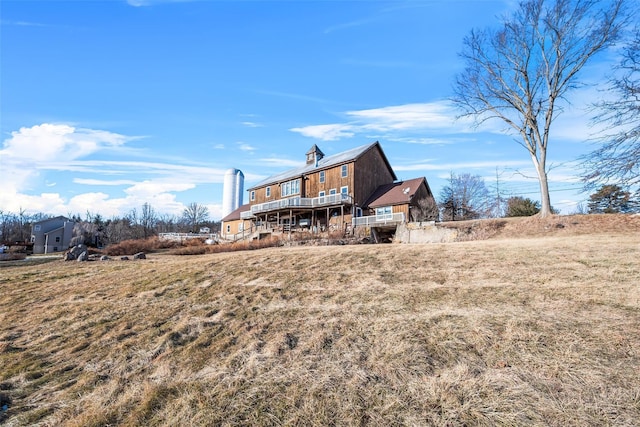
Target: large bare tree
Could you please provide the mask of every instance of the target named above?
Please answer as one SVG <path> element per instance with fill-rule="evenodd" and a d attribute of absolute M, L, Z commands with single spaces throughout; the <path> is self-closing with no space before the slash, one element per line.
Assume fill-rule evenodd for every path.
<path fill-rule="evenodd" d="M 183 211 L 183 220 L 188 226 L 191 232 L 197 232 L 199 225 L 207 220 L 209 216 L 209 212 L 207 207 L 205 205 L 199 204 L 196 202 L 191 202 Z"/>
<path fill-rule="evenodd" d="M 578 73 L 592 57 L 618 40 L 623 21 L 622 5 L 627 0 L 522 0 L 512 14 L 503 18 L 499 27 L 495 29 L 473 30 L 464 40 L 461 55 L 465 62 L 465 69 L 456 78 L 454 88 L 455 94 L 453 100 L 468 115 L 473 116 L 478 124 L 492 118 L 500 118 L 517 137 L 516 141 L 526 149 L 530 156 L 537 173 L 541 196 L 541 217 L 551 213 L 548 179 L 547 155 L 553 121 L 559 110 L 559 103 L 578 83 Z"/>
<path fill-rule="evenodd" d="M 616 69 L 616 73 L 610 78 L 610 92 L 614 94 L 614 98 L 603 100 L 595 105 L 600 109 L 595 121 L 608 125 L 606 129 L 601 136 L 600 145 L 596 150 L 586 156 L 586 172 L 584 178 L 590 189 L 600 183 L 612 181 L 626 185 L 632 186 L 640 184 L 640 29 L 637 29 L 633 38 L 623 51 L 622 60 Z"/>

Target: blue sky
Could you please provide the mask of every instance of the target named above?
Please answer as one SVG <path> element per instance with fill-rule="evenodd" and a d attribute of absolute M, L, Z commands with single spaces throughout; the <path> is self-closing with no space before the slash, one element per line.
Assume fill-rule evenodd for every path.
<path fill-rule="evenodd" d="M 208 206 L 212 219 L 220 220 L 224 171 L 232 167 L 244 171 L 246 188 L 268 176 L 302 164 L 306 150 L 315 143 L 328 155 L 379 140 L 400 180 L 426 176 L 436 197 L 451 172 L 484 176 L 488 187 L 495 187 L 497 171 L 501 192 L 540 199 L 529 156 L 497 122 L 475 130 L 467 120 L 455 120 L 456 112 L 448 101 L 455 74 L 461 70 L 462 39 L 472 29 L 497 24 L 496 17 L 516 7 L 513 0 L 341 1 L 188 1 L 154 0 L 60 1 L 3 0 L 0 4 L 0 98 L 1 166 L 0 210 L 71 214 L 99 213 L 107 217 L 123 215 L 147 202 L 159 213 L 180 215 L 185 205 L 195 201 Z M 576 157 L 591 150 L 588 104 L 601 94 L 598 85 L 611 68 L 613 55 L 603 54 L 580 75 L 589 85 L 571 93 L 571 102 L 554 124 L 549 155 L 552 205 L 568 213 L 589 196 L 580 192 Z"/>

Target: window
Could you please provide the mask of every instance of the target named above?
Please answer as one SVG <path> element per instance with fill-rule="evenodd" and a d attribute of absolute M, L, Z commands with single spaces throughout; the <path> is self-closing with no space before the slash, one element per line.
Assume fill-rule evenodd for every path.
<path fill-rule="evenodd" d="M 242 222 L 240 223 L 239 223 L 238 227 L 238 231 L 241 232 L 244 230 L 244 223 Z"/>
<path fill-rule="evenodd" d="M 265 194 L 267 198 L 271 197 L 271 190 L 270 186 L 267 186 L 265 190 Z"/>
<path fill-rule="evenodd" d="M 284 197 L 300 193 L 300 179 L 294 179 L 296 180 L 289 181 L 281 184 L 281 196 Z"/>
<path fill-rule="evenodd" d="M 320 191 L 318 196 L 321 197 L 325 197 L 325 191 Z"/>
<path fill-rule="evenodd" d="M 385 206 L 387 207 L 376 208 L 376 219 L 379 220 L 388 220 L 393 219 L 392 207 L 390 206 Z"/>
<path fill-rule="evenodd" d="M 251 191 L 250 194 L 250 200 L 253 201 L 255 200 L 255 191 Z"/>
<path fill-rule="evenodd" d="M 40 231 L 41 229 L 41 225 L 35 225 L 34 227 L 34 231 Z"/>
<path fill-rule="evenodd" d="M 348 186 L 344 186 L 340 189 L 341 194 L 346 195 L 348 195 Z"/>
<path fill-rule="evenodd" d="M 57 243 L 60 243 L 60 238 L 58 235 L 55 239 L 56 244 Z"/>
<path fill-rule="evenodd" d="M 324 183 L 325 181 L 325 171 L 320 171 L 319 174 L 319 181 L 320 183 Z"/>
<path fill-rule="evenodd" d="M 226 227 L 226 232 L 229 233 L 230 233 L 231 229 L 231 226 L 228 224 Z"/>
<path fill-rule="evenodd" d="M 335 195 L 336 193 L 336 189 L 334 188 L 332 189 L 330 189 L 329 192 L 330 195 Z"/>
<path fill-rule="evenodd" d="M 341 170 L 341 177 L 343 177 L 343 178 L 348 176 L 348 165 L 344 164 L 346 165 L 342 165 Z"/>

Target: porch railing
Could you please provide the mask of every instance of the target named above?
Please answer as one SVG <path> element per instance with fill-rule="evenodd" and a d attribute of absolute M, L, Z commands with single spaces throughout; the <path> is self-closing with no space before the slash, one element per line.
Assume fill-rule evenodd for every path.
<path fill-rule="evenodd" d="M 352 224 L 354 227 L 359 226 L 367 226 L 371 227 L 387 225 L 392 225 L 405 222 L 405 217 L 404 213 L 400 212 L 401 213 L 396 213 L 380 215 L 365 216 L 361 217 L 356 217 L 352 219 Z"/>
<path fill-rule="evenodd" d="M 352 203 L 352 197 L 347 194 L 338 193 L 320 197 L 310 198 L 294 197 L 253 205 L 252 205 L 250 210 L 241 213 L 241 218 L 243 219 L 252 218 L 255 214 L 289 208 L 295 208 L 300 207 L 307 208 L 311 208 Z"/>

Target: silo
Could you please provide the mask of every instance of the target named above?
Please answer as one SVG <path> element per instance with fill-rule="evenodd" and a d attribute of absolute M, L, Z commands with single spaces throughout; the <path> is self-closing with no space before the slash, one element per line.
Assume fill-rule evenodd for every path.
<path fill-rule="evenodd" d="M 240 170 L 233 168 L 226 171 L 224 177 L 223 193 L 222 214 L 223 218 L 242 205 L 243 201 L 243 195 L 244 175 Z"/>

